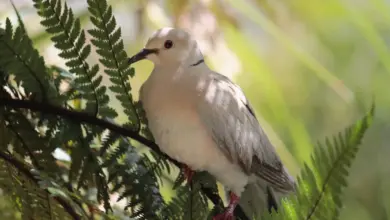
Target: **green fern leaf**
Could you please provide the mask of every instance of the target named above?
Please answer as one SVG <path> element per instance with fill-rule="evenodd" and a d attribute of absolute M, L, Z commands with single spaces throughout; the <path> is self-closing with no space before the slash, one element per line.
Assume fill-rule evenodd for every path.
<path fill-rule="evenodd" d="M 184 219 L 189 219 L 200 220 L 207 219 L 209 213 L 207 196 L 206 198 L 201 192 L 201 185 L 195 181 L 191 184 L 191 188 L 188 186 L 180 186 L 176 191 L 176 195 L 168 204 L 161 213 L 163 217 L 169 217 L 169 219 L 179 220 Z"/>
<path fill-rule="evenodd" d="M 129 146 L 130 143 L 122 139 L 119 143 L 119 145 L 114 149 L 112 153 L 110 153 L 106 159 L 105 159 L 103 164 L 102 165 L 103 167 L 107 167 L 111 166 L 115 163 L 117 162 L 118 158 L 122 157 L 128 150 Z"/>
<path fill-rule="evenodd" d="M 102 158 L 102 156 L 106 156 L 105 155 L 110 148 L 111 147 L 112 147 L 119 138 L 120 136 L 116 133 L 111 132 L 103 139 L 102 148 L 101 146 L 99 154 Z"/>
<path fill-rule="evenodd" d="M 150 170 L 146 164 L 144 158 L 140 156 L 134 147 L 128 147 L 123 159 L 117 163 L 107 167 L 109 175 L 109 182 L 113 186 L 111 190 L 117 192 L 121 192 L 118 201 L 125 199 L 127 200 L 127 206 L 124 208 L 131 213 L 130 217 L 138 219 L 157 219 L 158 212 L 164 207 L 165 203 L 160 193 L 156 177 Z"/>
<path fill-rule="evenodd" d="M 0 154 L 0 187 L 6 195 L 13 197 L 14 205 L 19 208 L 23 219 L 65 220 L 75 219 L 65 211 L 63 206 L 53 196 L 39 185 L 39 180 L 30 172 L 30 168 L 22 163 L 21 160 L 16 159 L 14 155 L 1 151 Z"/>
<path fill-rule="evenodd" d="M 292 195 L 287 199 L 283 201 L 283 206 L 278 214 L 273 213 L 272 215 L 266 214 L 264 219 L 269 219 L 298 220 L 302 219 L 309 220 L 320 220 L 337 219 L 342 205 L 341 195 L 343 190 L 347 185 L 348 170 L 356 156 L 361 142 L 366 131 L 370 126 L 374 113 L 374 104 L 369 113 L 362 119 L 353 125 L 346 129 L 345 133 L 339 133 L 339 135 L 334 137 L 332 142 L 327 138 L 324 145 L 319 143 L 313 152 L 312 159 L 313 166 L 311 169 L 306 163 L 298 179 L 298 185 L 296 194 Z"/>
<path fill-rule="evenodd" d="M 27 33 L 27 32 L 23 21 L 21 17 L 19 12 L 15 6 L 14 2 L 12 1 L 14 0 L 11 0 L 11 3 L 14 10 L 17 16 L 19 25 L 22 30 L 26 35 Z"/>
<path fill-rule="evenodd" d="M 14 32 L 10 19 L 6 19 L 6 27 L 2 35 L 0 35 L 0 65 L 4 70 L 4 71 L 15 75 L 15 79 L 18 84 L 22 83 L 27 96 L 33 95 L 34 98 L 41 101 L 48 101 L 52 103 L 57 103 L 58 101 L 54 87 L 49 82 L 49 76 L 47 72 L 43 58 L 39 54 L 37 50 L 33 48 L 31 40 L 26 34 L 25 30 L 21 26 L 16 28 Z"/>
<path fill-rule="evenodd" d="M 131 93 L 131 86 L 129 82 L 130 77 L 134 76 L 134 70 L 127 65 L 127 55 L 124 49 L 123 42 L 120 38 L 121 34 L 121 29 L 116 27 L 116 20 L 112 13 L 112 7 L 107 5 L 107 0 L 88 0 L 88 9 L 91 14 L 91 21 L 96 28 L 88 31 L 93 37 L 91 41 L 98 49 L 95 51 L 102 57 L 98 60 L 106 67 L 105 71 L 114 85 L 110 87 L 110 90 L 115 93 L 123 108 L 125 113 L 128 117 L 132 127 L 136 130 L 139 130 L 141 125 L 134 105 Z"/>
<path fill-rule="evenodd" d="M 13 138 L 14 147 L 13 150 L 17 152 L 21 155 L 26 156 L 31 160 L 33 165 L 38 169 L 43 170 L 51 175 L 56 176 L 60 174 L 59 169 L 56 163 L 56 159 L 52 156 L 54 149 L 49 147 L 48 142 L 41 138 L 35 129 L 35 127 L 24 115 L 19 112 L 15 112 L 13 113 L 8 113 L 4 115 L 8 123 L 7 127 Z"/>
<path fill-rule="evenodd" d="M 38 10 L 38 14 L 44 19 L 40 23 L 46 27 L 46 32 L 55 35 L 51 38 L 57 48 L 61 50 L 59 56 L 67 60 L 66 65 L 70 68 L 70 72 L 76 73 L 77 77 L 74 83 L 82 85 L 78 87 L 81 93 L 81 97 L 87 101 L 86 106 L 87 111 L 103 117 L 113 118 L 117 116 L 117 114 L 115 110 L 108 106 L 109 99 L 107 94 L 104 93 L 105 89 L 104 85 L 100 85 L 101 77 L 96 77 L 100 67 L 96 64 L 90 67 L 86 61 L 91 51 L 91 46 L 86 43 L 85 31 L 81 29 L 80 19 L 75 19 L 72 9 L 65 3 L 62 5 L 61 0 L 34 0 L 34 7 Z"/>
<path fill-rule="evenodd" d="M 147 126 L 148 122 L 145 111 L 144 112 L 143 106 L 141 101 L 136 101 L 135 104 L 136 110 L 138 115 L 141 122 L 141 134 L 142 134 L 146 137 L 151 140 L 154 140 L 153 136 L 151 132 Z"/>

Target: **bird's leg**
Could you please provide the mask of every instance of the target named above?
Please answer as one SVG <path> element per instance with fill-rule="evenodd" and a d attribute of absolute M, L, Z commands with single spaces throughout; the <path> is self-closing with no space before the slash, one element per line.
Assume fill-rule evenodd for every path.
<path fill-rule="evenodd" d="M 234 211 L 239 201 L 239 197 L 235 194 L 232 192 L 230 192 L 230 199 L 229 204 L 224 213 L 219 214 L 214 217 L 213 220 L 233 220 L 234 218 Z"/>
<path fill-rule="evenodd" d="M 190 183 L 192 180 L 193 174 L 194 176 L 194 171 L 190 170 L 192 169 L 190 168 L 186 165 L 184 165 L 184 175 L 186 178 L 188 183 Z"/>

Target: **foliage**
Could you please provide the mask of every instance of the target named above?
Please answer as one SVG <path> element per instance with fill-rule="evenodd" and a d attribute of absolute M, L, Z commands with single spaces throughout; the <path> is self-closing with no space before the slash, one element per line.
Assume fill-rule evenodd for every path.
<path fill-rule="evenodd" d="M 305 164 L 298 179 L 298 183 L 297 192 L 283 202 L 283 208 L 278 215 L 269 217 L 269 219 L 338 219 L 339 212 L 343 205 L 341 197 L 343 188 L 347 187 L 347 181 L 348 171 L 359 149 L 359 146 L 366 131 L 371 124 L 374 113 L 374 105 L 365 117 L 354 124 L 338 135 L 333 137 L 333 141 L 326 139 L 325 144 L 319 143 L 312 154 L 311 161 L 314 165 L 311 169 L 308 164 Z"/>
<path fill-rule="evenodd" d="M 172 165 L 181 166 L 157 150 L 145 125 L 146 121 L 140 103 L 133 101 L 129 79 L 134 76 L 134 69 L 128 66 L 120 30 L 106 0 L 87 0 L 94 28 L 87 32 L 93 36 L 92 43 L 100 57 L 100 62 L 113 85 L 108 88 L 120 102 L 128 119 L 127 123 L 117 127 L 112 121 L 119 113 L 108 105 L 107 89 L 103 84 L 98 64 L 90 65 L 87 59 L 93 47 L 86 42 L 85 32 L 81 28 L 80 20 L 74 17 L 72 9 L 59 0 L 33 0 L 37 11 L 56 48 L 60 50 L 60 57 L 66 60 L 68 70 L 46 66 L 44 60 L 34 48 L 21 19 L 18 27 L 14 27 L 8 18 L 0 35 L 0 167 L 0 186 L 6 196 L 12 197 L 16 208 L 25 219 L 78 219 L 123 218 L 127 216 L 138 219 L 204 219 L 221 210 L 221 198 L 213 199 L 218 193 L 215 181 L 207 173 L 197 173 L 190 185 L 184 184 L 182 172 L 175 181 L 176 196 L 168 202 L 160 193 L 159 184 L 165 174 L 170 172 Z M 297 192 L 285 200 L 279 212 L 266 215 L 265 219 L 336 219 L 342 206 L 341 191 L 347 184 L 348 169 L 355 157 L 364 134 L 372 119 L 374 107 L 366 116 L 331 141 L 327 140 L 324 145 L 319 144 L 312 155 L 313 166 L 305 165 L 299 178 Z M 117 201 L 126 200 L 126 205 L 118 209 L 110 198 L 114 195 L 119 195 Z M 146 153 L 132 141 L 140 142 L 154 150 Z M 52 156 L 58 150 L 70 156 L 70 160 Z M 61 84 L 69 84 L 71 88 L 65 92 L 61 90 Z M 213 200 L 214 206 L 210 207 L 209 200 Z"/>
<path fill-rule="evenodd" d="M 95 25 L 95 29 L 87 31 L 93 36 L 92 43 L 96 46 L 97 50 L 95 51 L 102 57 L 98 60 L 106 67 L 105 72 L 110 78 L 110 81 L 114 84 L 110 88 L 116 95 L 116 97 L 121 103 L 124 109 L 125 114 L 129 117 L 129 123 L 135 123 L 131 126 L 136 130 L 139 131 L 141 126 L 134 104 L 131 94 L 131 86 L 129 82 L 130 77 L 134 76 L 134 69 L 129 66 L 127 61 L 128 57 L 124 49 L 124 45 L 121 36 L 121 29 L 117 27 L 115 18 L 112 13 L 112 7 L 107 5 L 107 1 L 92 0 L 88 0 L 89 10 L 91 14 L 91 22 Z"/>
<path fill-rule="evenodd" d="M 37 10 L 39 15 L 44 19 L 40 23 L 46 27 L 46 31 L 54 36 L 50 39 L 54 42 L 55 47 L 62 51 L 59 56 L 67 60 L 66 64 L 70 69 L 68 71 L 77 75 L 75 82 L 77 85 L 77 91 L 81 94 L 80 97 L 87 100 L 86 107 L 86 111 L 93 113 L 93 114 L 111 118 L 117 116 L 117 115 L 113 109 L 107 106 L 109 99 L 108 95 L 106 93 L 106 87 L 101 84 L 103 77 L 96 74 L 99 72 L 99 67 L 97 64 L 90 66 L 86 61 L 86 60 L 91 52 L 91 45 L 86 44 L 85 32 L 81 28 L 80 20 L 74 17 L 72 9 L 69 8 L 66 3 L 62 4 L 61 1 L 55 0 L 34 0 L 34 6 Z"/>

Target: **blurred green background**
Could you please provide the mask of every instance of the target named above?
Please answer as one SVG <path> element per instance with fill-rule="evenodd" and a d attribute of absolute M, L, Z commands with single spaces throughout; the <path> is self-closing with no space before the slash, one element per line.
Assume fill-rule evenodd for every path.
<path fill-rule="evenodd" d="M 364 114 L 375 96 L 377 108 L 375 121 L 365 138 L 357 159 L 352 166 L 349 185 L 344 194 L 344 206 L 341 216 L 341 220 L 381 220 L 390 219 L 390 150 L 388 144 L 390 140 L 390 53 L 388 47 L 390 40 L 390 1 L 384 0 L 204 0 L 110 0 L 115 15 L 122 30 L 122 34 L 129 56 L 141 49 L 149 36 L 155 30 L 164 26 L 174 26 L 186 29 L 196 37 L 205 56 L 208 65 L 231 78 L 242 87 L 254 107 L 261 122 L 291 173 L 296 176 L 303 162 L 309 159 L 314 144 L 342 130 Z M 53 64 L 65 67 L 64 61 L 57 56 L 58 52 L 50 42 L 50 38 L 39 24 L 40 19 L 33 8 L 31 0 L 14 0 L 15 5 L 23 17 L 29 34 L 38 49 L 45 58 L 47 64 Z M 134 97 L 138 97 L 138 89 L 153 68 L 151 62 L 145 61 L 135 65 L 136 77 L 132 79 Z M 80 18 L 85 29 L 91 28 L 87 7 L 86 0 L 65 0 Z M 9 16 L 16 25 L 17 20 L 11 4 L 8 0 L 0 0 L 0 12 L 1 22 Z M 0 217 L 10 219 L 10 206 L 0 199 Z M 95 54 L 89 58 L 92 63 L 98 62 Z M 120 107 L 114 99 L 112 104 Z M 107 77 L 105 82 L 109 84 Z"/>

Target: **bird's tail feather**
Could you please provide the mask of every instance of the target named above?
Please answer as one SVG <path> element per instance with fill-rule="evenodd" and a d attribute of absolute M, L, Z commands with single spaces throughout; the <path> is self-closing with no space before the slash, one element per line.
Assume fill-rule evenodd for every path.
<path fill-rule="evenodd" d="M 278 207 L 283 196 L 287 194 L 284 192 L 279 192 L 270 187 L 264 180 L 260 179 L 256 181 L 247 185 L 244 191 L 241 195 L 239 204 L 245 213 L 248 218 L 251 219 L 260 218 L 265 212 L 269 212 L 273 209 L 273 211 L 277 211 Z"/>

